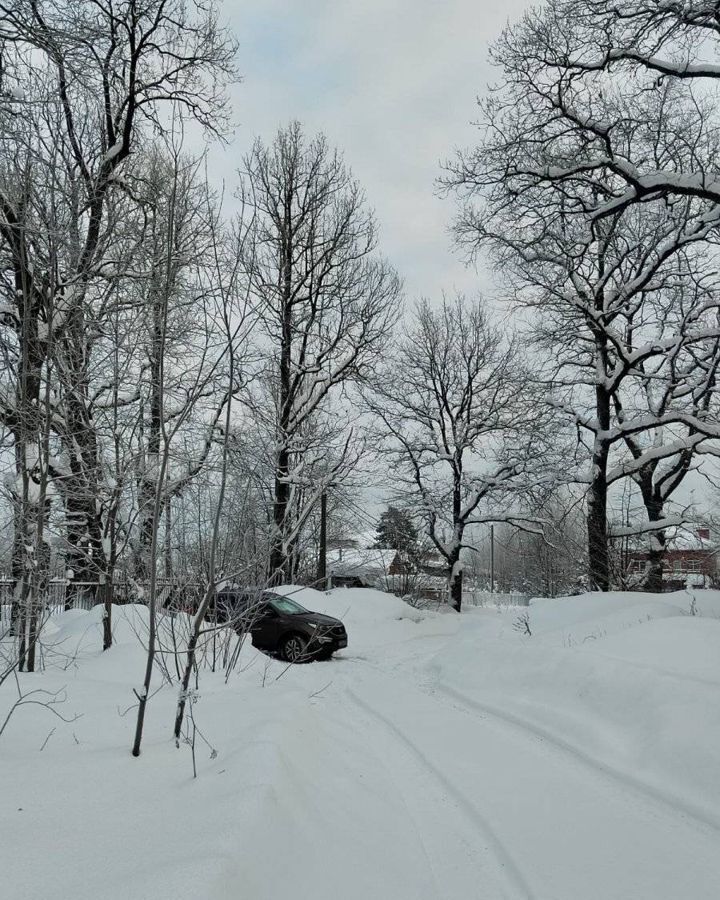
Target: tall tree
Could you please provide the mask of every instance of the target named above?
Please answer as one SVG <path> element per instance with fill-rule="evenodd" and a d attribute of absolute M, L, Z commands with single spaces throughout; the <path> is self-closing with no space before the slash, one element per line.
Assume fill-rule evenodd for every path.
<path fill-rule="evenodd" d="M 521 367 L 515 342 L 504 339 L 499 328 L 491 323 L 483 304 L 459 297 L 434 307 L 426 300 L 419 304 L 407 329 L 407 337 L 395 344 L 391 365 L 372 381 L 372 392 L 367 394 L 368 405 L 380 424 L 395 477 L 401 482 L 403 499 L 418 512 L 433 546 L 445 562 L 449 593 L 455 610 L 460 611 L 462 603 L 462 557 L 467 527 L 476 523 L 509 520 L 523 521 L 523 515 L 515 501 L 524 477 L 541 455 L 542 434 L 535 419 L 539 408 L 535 405 Z"/>
<path fill-rule="evenodd" d="M 87 535 L 97 544 L 94 501 L 97 471 L 95 431 L 88 417 L 92 410 L 89 341 L 98 322 L 97 309 L 104 302 L 106 269 L 116 264 L 118 219 L 112 214 L 113 200 L 128 192 L 121 175 L 145 128 L 165 129 L 171 107 L 178 117 L 190 116 L 215 132 L 222 126 L 225 113 L 223 86 L 232 73 L 234 44 L 218 25 L 213 3 L 185 3 L 180 0 L 152 0 L 142 5 L 132 0 L 109 4 L 86 0 L 47 2 L 11 0 L 0 4 L 3 44 L 3 102 L 0 107 L 3 140 L 9 148 L 0 178 L 0 243 L 4 276 L 16 286 L 12 299 L 19 313 L 9 319 L 19 351 L 15 402 L 3 406 L 5 422 L 15 422 L 19 477 L 25 483 L 36 465 L 41 386 L 51 344 L 65 386 L 61 415 L 72 441 L 68 472 L 64 472 L 66 498 L 72 498 L 67 534 L 81 564 L 86 557 Z M 21 574 L 33 566 L 22 556 L 33 543 L 23 539 L 33 515 L 28 503 L 20 504 L 24 521 L 18 523 L 14 569 Z M 17 166 L 36 174 L 18 191 Z M 22 103 L 22 117 L 13 106 Z"/>
<path fill-rule="evenodd" d="M 212 417 L 210 426 L 213 433 L 222 414 L 223 425 L 216 436 L 220 442 L 219 485 L 214 511 L 205 582 L 198 610 L 192 620 L 176 717 L 174 734 L 178 739 L 184 714 L 187 691 L 206 614 L 214 600 L 219 577 L 217 567 L 219 536 L 226 488 L 233 399 L 240 391 L 248 336 L 253 323 L 240 275 L 243 243 L 248 235 L 245 229 L 236 230 L 231 236 L 224 226 L 210 191 L 206 188 L 204 203 L 204 218 L 208 227 L 210 259 L 205 284 L 208 299 L 205 342 L 200 364 L 191 365 L 192 377 L 176 392 L 166 391 L 165 372 L 171 293 L 167 279 L 154 302 L 159 306 L 152 316 L 158 327 L 157 339 L 153 338 L 153 351 L 158 357 L 157 378 L 160 386 L 158 415 L 159 445 L 154 454 L 152 475 L 154 494 L 150 526 L 148 606 L 150 623 L 143 688 L 137 693 L 138 711 L 132 754 L 140 755 L 146 709 L 155 662 L 156 616 L 158 604 L 159 542 L 163 504 L 167 499 L 167 483 L 173 459 L 174 442 L 201 399 L 209 394 L 219 394 L 219 405 Z M 169 207 L 169 235 L 172 235 L 177 193 L 183 181 L 182 168 L 176 155 Z M 166 258 L 163 262 L 162 271 L 172 270 L 177 247 L 171 238 L 165 242 Z M 219 336 L 218 346 L 212 335 Z"/>
<path fill-rule="evenodd" d="M 590 584 L 596 589 L 609 589 L 608 499 L 611 483 L 625 473 L 639 477 L 666 458 L 676 458 L 683 433 L 684 463 L 675 471 L 681 481 L 702 435 L 713 436 L 701 407 L 714 392 L 712 355 L 717 353 L 717 300 L 710 280 L 715 261 L 709 247 L 716 229 L 716 212 L 703 200 L 685 196 L 669 204 L 658 198 L 639 207 L 625 206 L 597 220 L 592 210 L 624 186 L 612 165 L 591 165 L 592 178 L 582 168 L 594 151 L 582 143 L 561 94 L 554 93 L 552 67 L 543 68 L 541 53 L 548 35 L 538 34 L 534 45 L 524 29 L 508 29 L 494 51 L 506 78 L 483 108 L 483 131 L 480 145 L 460 155 L 450 167 L 448 182 L 462 199 L 456 230 L 458 241 L 473 255 L 487 247 L 511 287 L 515 303 L 531 311 L 539 377 L 552 387 L 554 404 L 568 413 L 587 452 L 587 535 Z M 585 97 L 594 117 L 612 129 L 614 147 L 626 158 L 635 153 L 659 156 L 678 169 L 692 158 L 710 163 L 715 143 L 707 137 L 673 141 L 680 124 L 703 126 L 703 110 L 688 107 L 674 89 L 661 90 L 640 100 L 631 117 L 618 97 Z M 643 433 L 654 429 L 652 460 L 639 463 Z M 625 447 L 637 458 L 628 470 L 611 458 Z M 664 522 L 657 495 L 648 509 L 659 533 Z M 686 363 L 702 356 L 707 372 Z M 656 389 L 662 378 L 668 378 L 662 402 Z M 523 51 L 533 54 L 529 66 Z"/>
<path fill-rule="evenodd" d="M 252 406 L 257 417 L 271 430 L 274 474 L 272 535 L 268 575 L 275 584 L 291 577 L 292 548 L 300 525 L 318 501 L 325 486 L 340 476 L 353 441 L 343 433 L 341 416 L 327 414 L 328 406 L 342 388 L 372 368 L 397 316 L 400 283 L 392 268 L 377 255 L 377 228 L 362 192 L 338 153 L 330 149 L 323 135 L 308 140 L 297 122 L 279 132 L 269 148 L 259 140 L 246 160 L 241 189 L 253 213 L 245 264 L 265 336 L 266 367 Z M 343 417 L 349 426 L 350 411 Z"/>

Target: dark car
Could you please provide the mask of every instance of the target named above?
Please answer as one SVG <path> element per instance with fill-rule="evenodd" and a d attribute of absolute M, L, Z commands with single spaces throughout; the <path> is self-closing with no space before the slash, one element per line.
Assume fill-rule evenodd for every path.
<path fill-rule="evenodd" d="M 216 600 L 216 620 L 230 623 L 238 633 L 250 633 L 253 645 L 264 652 L 279 656 L 289 662 L 329 659 L 335 651 L 347 646 L 347 632 L 342 622 L 330 616 L 308 610 L 291 598 L 268 591 L 255 592 L 225 591 L 218 594 Z"/>

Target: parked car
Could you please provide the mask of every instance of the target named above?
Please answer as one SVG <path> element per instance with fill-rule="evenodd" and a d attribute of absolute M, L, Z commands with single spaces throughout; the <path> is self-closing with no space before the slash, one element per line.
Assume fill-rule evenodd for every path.
<path fill-rule="evenodd" d="M 267 653 L 278 656 L 289 662 L 330 659 L 334 652 L 347 646 L 347 632 L 342 622 L 336 618 L 306 609 L 290 597 L 280 595 L 271 591 L 249 592 L 229 590 L 218 594 L 216 600 L 216 620 L 230 623 L 238 633 L 249 632 L 254 646 Z"/>

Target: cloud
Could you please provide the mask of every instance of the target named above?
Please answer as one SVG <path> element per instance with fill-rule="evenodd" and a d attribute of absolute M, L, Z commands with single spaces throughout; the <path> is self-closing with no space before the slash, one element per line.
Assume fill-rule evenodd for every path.
<path fill-rule="evenodd" d="M 232 185 L 235 169 L 257 135 L 270 141 L 278 126 L 297 117 L 310 132 L 322 131 L 341 149 L 379 216 L 382 249 L 404 277 L 409 297 L 438 295 L 442 289 L 473 291 L 488 284 L 488 276 L 467 270 L 453 253 L 448 229 L 454 210 L 452 201 L 435 195 L 441 160 L 451 155 L 455 147 L 472 143 L 475 99 L 494 75 L 487 63 L 487 44 L 498 35 L 508 16 L 516 16 L 528 4 L 515 0 L 500 4 L 465 0 L 303 0 L 243 0 L 242 5 L 227 0 L 224 11 L 240 41 L 239 67 L 244 80 L 232 93 L 240 126 L 230 147 L 213 155 L 213 165 Z"/>

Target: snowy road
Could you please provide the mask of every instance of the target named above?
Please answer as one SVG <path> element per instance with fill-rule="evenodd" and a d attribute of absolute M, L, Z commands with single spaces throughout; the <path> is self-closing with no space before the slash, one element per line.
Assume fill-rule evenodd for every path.
<path fill-rule="evenodd" d="M 720 881 L 720 830 L 592 764 L 583 756 L 494 715 L 490 715 L 426 686 L 423 692 L 396 670 L 388 674 L 358 663 L 345 673 L 335 698 L 358 742 L 370 740 L 379 764 L 395 774 L 395 788 L 405 804 L 427 855 L 428 897 L 449 898 L 477 897 L 606 900 L 611 897 L 655 900 L 659 897 L 717 898 Z"/>
<path fill-rule="evenodd" d="M 651 608 L 620 597 L 567 606 L 546 606 L 533 612 L 536 636 L 525 642 L 512 630 L 512 612 L 417 616 L 384 596 L 347 592 L 327 599 L 325 610 L 345 617 L 351 646 L 329 663 L 287 668 L 256 654 L 229 683 L 205 674 L 196 717 L 218 756 L 198 752 L 199 778 L 193 781 L 187 748 L 176 751 L 167 736 L 175 692 L 168 688 L 152 699 L 144 756 L 133 761 L 128 752 L 130 722 L 121 714 L 141 660 L 133 625 L 108 657 L 93 649 L 72 670 L 43 675 L 48 690 L 67 686 L 66 715 L 83 714 L 44 742 L 51 726 L 37 709 L 4 745 L 0 784 L 0 865 L 13 900 L 127 900 L 276 900 L 287 895 L 299 900 L 716 900 L 720 893 L 720 769 L 716 763 L 720 724 L 717 709 L 719 619 L 686 619 L 664 599 Z M 66 634 L 93 634 L 79 616 Z M 304 602 L 317 608 L 324 601 L 312 596 Z"/>

